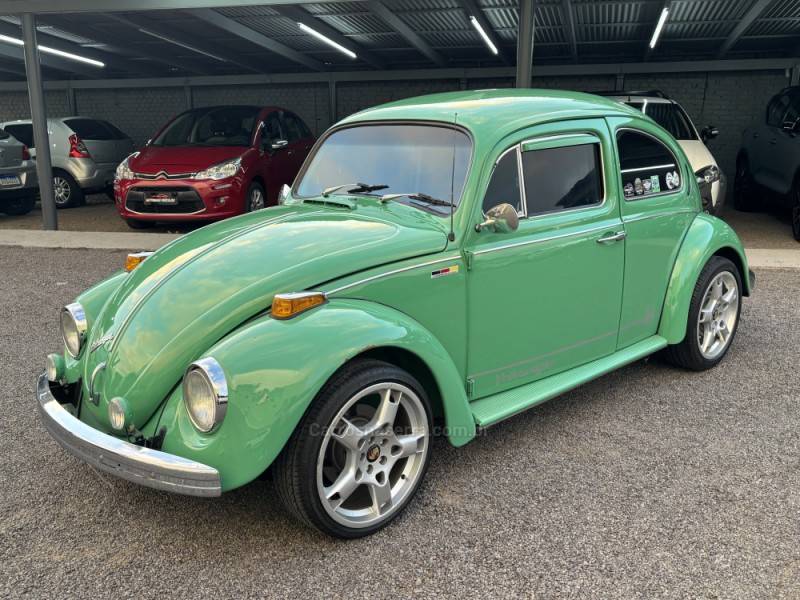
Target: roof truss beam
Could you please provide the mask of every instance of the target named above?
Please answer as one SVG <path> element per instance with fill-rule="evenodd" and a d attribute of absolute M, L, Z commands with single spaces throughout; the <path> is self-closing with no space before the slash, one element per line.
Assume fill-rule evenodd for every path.
<path fill-rule="evenodd" d="M 221 6 L 232 7 L 251 6 L 255 4 L 266 6 L 272 6 L 290 3 L 295 4 L 317 3 L 319 0 L 116 0 L 112 2 L 105 0 L 0 0 L 0 15 L 15 15 L 27 13 L 33 13 L 38 15 L 88 12 L 99 13 L 163 10 L 180 10 L 202 8 L 212 8 Z"/>
<path fill-rule="evenodd" d="M 348 38 L 336 29 L 312 15 L 302 7 L 298 6 L 284 5 L 286 6 L 276 6 L 275 9 L 281 15 L 298 23 L 302 23 L 320 33 L 349 50 L 355 53 L 357 57 L 377 69 L 386 69 L 386 63 L 372 53 Z"/>
<path fill-rule="evenodd" d="M 737 24 L 723 43 L 717 53 L 717 58 L 723 58 L 728 51 L 736 44 L 745 32 L 774 0 L 755 0 L 755 1 Z"/>
<path fill-rule="evenodd" d="M 443 67 L 447 66 L 448 62 L 446 58 L 432 47 L 386 6 L 382 0 L 366 0 L 368 6 L 371 11 L 378 16 L 388 25 L 404 38 L 415 48 L 438 66 Z"/>
<path fill-rule="evenodd" d="M 197 18 L 216 27 L 293 61 L 313 70 L 318 71 L 326 70 L 324 64 L 258 32 L 242 24 L 211 9 L 193 9 L 186 11 Z"/>
<path fill-rule="evenodd" d="M 66 73 L 75 74 L 96 78 L 100 69 L 69 60 L 41 53 L 39 51 L 39 61 L 41 66 L 61 71 Z M 24 52 L 22 46 L 17 46 L 4 43 L 0 43 L 0 58 L 5 58 L 15 60 L 24 63 Z"/>
<path fill-rule="evenodd" d="M 576 28 L 575 17 L 575 12 L 571 0 L 561 0 L 561 11 L 562 19 L 566 33 L 566 37 L 569 43 L 571 56 L 573 60 L 577 60 L 578 56 L 578 48 Z"/>

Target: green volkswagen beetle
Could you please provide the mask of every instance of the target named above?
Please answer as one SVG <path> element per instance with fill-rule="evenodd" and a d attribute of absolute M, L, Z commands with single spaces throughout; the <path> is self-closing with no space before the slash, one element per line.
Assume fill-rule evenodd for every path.
<path fill-rule="evenodd" d="M 214 496 L 244 485 L 271 469 L 281 501 L 303 521 L 337 537 L 358 537 L 374 532 L 395 518 L 414 496 L 427 470 L 435 427 L 455 446 L 465 446 L 480 430 L 621 366 L 659 351 L 678 366 L 699 371 L 722 360 L 735 336 L 743 297 L 750 294 L 754 281 L 739 239 L 727 224 L 702 212 L 699 189 L 690 164 L 675 139 L 640 112 L 591 95 L 541 90 L 499 90 L 448 93 L 390 103 L 349 117 L 323 135 L 278 206 L 208 226 L 177 239 L 151 255 L 130 255 L 125 269 L 84 292 L 60 313 L 64 352 L 50 355 L 37 387 L 41 417 L 52 436 L 70 452 L 99 469 L 146 486 L 195 496 Z"/>

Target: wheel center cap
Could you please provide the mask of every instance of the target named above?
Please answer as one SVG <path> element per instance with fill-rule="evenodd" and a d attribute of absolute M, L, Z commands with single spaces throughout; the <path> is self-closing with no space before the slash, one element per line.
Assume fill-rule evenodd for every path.
<path fill-rule="evenodd" d="M 379 458 L 380 454 L 380 448 L 376 445 L 372 445 L 368 450 L 366 455 L 368 460 L 371 462 L 373 462 Z"/>

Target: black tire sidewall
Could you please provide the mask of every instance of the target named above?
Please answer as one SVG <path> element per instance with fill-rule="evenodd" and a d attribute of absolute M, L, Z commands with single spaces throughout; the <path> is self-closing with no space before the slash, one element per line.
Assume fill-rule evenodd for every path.
<path fill-rule="evenodd" d="M 266 208 L 266 197 L 264 188 L 257 182 L 252 182 L 248 188 L 246 197 L 245 202 L 245 213 L 254 212 L 251 207 L 251 196 L 254 189 L 258 189 L 261 191 L 262 197 L 264 200 L 264 208 Z"/>
<path fill-rule="evenodd" d="M 791 200 L 790 204 L 791 208 L 791 216 L 790 214 L 792 231 L 793 236 L 796 241 L 800 241 L 800 177 L 796 178 L 791 191 Z"/>
<path fill-rule="evenodd" d="M 17 198 L 0 203 L 0 213 L 4 213 L 10 216 L 21 216 L 27 214 L 32 211 L 35 206 L 36 200 L 34 196 L 27 197 Z"/>
<path fill-rule="evenodd" d="M 703 370 L 711 368 L 717 364 L 726 356 L 734 341 L 740 321 L 742 305 L 742 280 L 738 269 L 734 263 L 726 258 L 715 255 L 706 265 L 700 275 L 696 284 L 691 301 L 685 341 L 688 343 L 689 357 L 692 363 L 691 367 L 697 370 Z M 707 358 L 701 353 L 697 336 L 697 327 L 704 295 L 713 278 L 723 271 L 730 272 L 736 280 L 739 299 L 735 324 L 726 348 L 721 354 L 712 359 Z"/>
<path fill-rule="evenodd" d="M 737 210 L 748 212 L 753 210 L 753 191 L 754 184 L 749 167 L 749 162 L 746 156 L 739 156 L 736 162 L 736 169 L 734 179 L 734 192 L 733 194 L 734 206 Z M 743 169 L 744 173 L 740 174 Z"/>
<path fill-rule="evenodd" d="M 368 361 L 359 368 L 349 372 L 347 377 L 335 381 L 336 377 L 332 378 L 333 384 L 323 389 L 296 432 L 299 437 L 294 449 L 296 453 L 293 463 L 298 471 L 295 476 L 300 489 L 299 499 L 303 504 L 303 512 L 310 522 L 325 533 L 342 538 L 356 538 L 372 534 L 386 526 L 401 514 L 416 494 L 426 474 L 430 461 L 433 426 L 431 406 L 424 389 L 416 379 L 405 371 L 387 363 Z M 421 400 L 427 416 L 429 432 L 428 450 L 422 469 L 413 489 L 406 496 L 399 509 L 395 510 L 389 519 L 373 526 L 361 528 L 351 528 L 338 523 L 327 513 L 318 494 L 316 478 L 317 462 L 325 431 L 332 425 L 332 421 L 347 401 L 360 391 L 378 382 L 393 382 L 402 384 L 413 390 Z"/>

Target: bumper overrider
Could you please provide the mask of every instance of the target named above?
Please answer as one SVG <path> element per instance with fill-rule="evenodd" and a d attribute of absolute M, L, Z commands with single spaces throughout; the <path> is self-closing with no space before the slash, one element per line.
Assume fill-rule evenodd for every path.
<path fill-rule="evenodd" d="M 221 495 L 220 477 L 217 470 L 201 463 L 134 444 L 96 430 L 76 418 L 61 405 L 51 391 L 46 375 L 42 373 L 37 382 L 37 396 L 41 419 L 51 436 L 70 453 L 100 470 L 135 483 L 156 489 L 193 496 L 213 497 Z"/>

